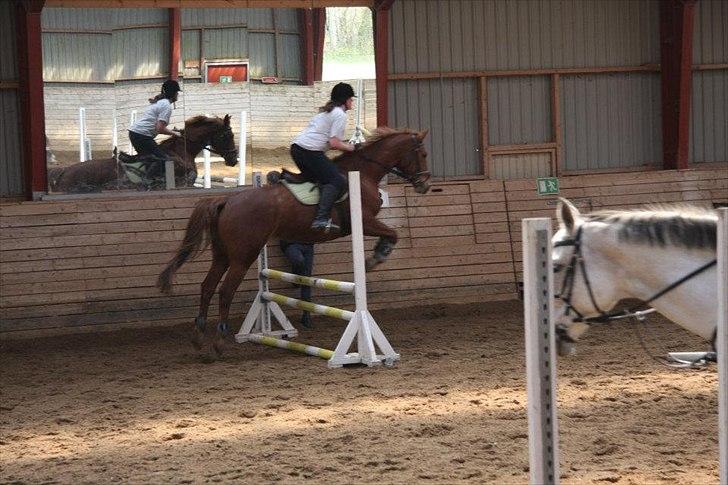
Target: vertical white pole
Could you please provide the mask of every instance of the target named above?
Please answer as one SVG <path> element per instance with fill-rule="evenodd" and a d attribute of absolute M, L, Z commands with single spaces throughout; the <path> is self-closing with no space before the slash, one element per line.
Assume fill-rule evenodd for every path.
<path fill-rule="evenodd" d="M 132 110 L 130 114 L 130 121 L 129 126 L 133 125 L 136 120 L 137 111 L 136 110 Z M 129 154 L 133 155 L 137 154 L 136 153 L 130 140 L 129 144 L 128 149 Z"/>
<path fill-rule="evenodd" d="M 210 152 L 206 149 L 203 150 L 204 160 L 204 171 L 203 188 L 211 188 L 211 171 Z"/>
<path fill-rule="evenodd" d="M 240 118 L 239 161 L 238 159 L 239 169 L 238 186 L 242 186 L 245 185 L 246 168 L 246 155 L 247 133 L 247 115 L 246 111 L 241 111 Z"/>
<path fill-rule="evenodd" d="M 719 457 L 720 485 L 728 485 L 728 208 L 720 208 L 718 212 L 717 249 L 717 282 L 718 310 L 716 346 L 718 366 L 719 408 Z"/>
<path fill-rule="evenodd" d="M 558 426 L 556 408 L 556 361 L 554 325 L 552 305 L 553 297 L 553 278 L 551 254 L 551 221 L 547 218 L 532 218 L 522 220 L 524 288 L 524 304 L 527 380 L 527 403 L 529 427 L 529 463 L 531 484 L 559 484 L 559 475 Z"/>
<path fill-rule="evenodd" d="M 87 160 L 86 147 L 86 131 L 85 108 L 80 106 L 79 111 L 79 156 L 80 162 L 84 162 Z"/>
<path fill-rule="evenodd" d="M 117 113 L 116 109 L 113 110 L 112 133 L 112 146 L 115 152 L 116 150 L 117 152 L 118 142 L 118 136 L 117 117 Z"/>
<path fill-rule="evenodd" d="M 367 311 L 366 279 L 363 234 L 361 203 L 360 173 L 357 171 L 348 173 L 349 189 L 349 201 L 350 205 L 352 249 L 355 290 L 355 302 L 357 311 Z"/>
<path fill-rule="evenodd" d="M 258 333 L 270 334 L 272 331 L 270 308 L 268 302 L 264 302 L 264 310 L 261 315 L 260 319 L 256 322 L 255 331 Z M 258 257 L 258 273 L 259 277 L 263 270 L 268 268 L 267 263 L 267 243 L 261 250 Z M 253 172 L 252 177 L 252 183 L 254 187 L 258 188 L 263 186 L 263 179 L 262 172 Z M 269 282 L 268 278 L 262 278 L 258 277 L 259 289 L 259 295 L 269 291 Z"/>

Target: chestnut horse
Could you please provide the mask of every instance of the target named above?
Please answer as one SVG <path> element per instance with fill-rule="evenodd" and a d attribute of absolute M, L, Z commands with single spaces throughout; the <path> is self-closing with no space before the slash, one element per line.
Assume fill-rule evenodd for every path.
<path fill-rule="evenodd" d="M 275 184 L 257 188 L 249 188 L 232 195 L 198 201 L 188 222 L 184 238 L 175 255 L 160 275 L 157 284 L 162 292 L 170 294 L 173 275 L 189 258 L 201 250 L 203 239 L 207 238 L 212 247 L 212 265 L 201 287 L 201 299 L 193 337 L 194 346 L 201 349 L 207 318 L 209 303 L 222 276 L 227 274 L 220 288 L 220 318 L 213 348 L 217 356 L 221 356 L 228 329 L 228 318 L 232 299 L 245 274 L 266 243 L 272 238 L 294 241 L 319 243 L 347 235 L 346 230 L 341 233 L 322 233 L 309 229 L 317 206 L 301 204 L 283 184 Z M 427 132 L 417 133 L 380 128 L 371 139 L 358 150 L 338 156 L 335 160 L 340 171 L 345 174 L 350 171 L 360 171 L 363 229 L 364 235 L 379 237 L 373 256 L 367 259 L 367 269 L 385 261 L 399 238 L 395 231 L 376 218 L 382 204 L 378 190 L 378 183 L 387 173 L 393 173 L 409 181 L 418 193 L 426 193 L 430 187 L 427 154 L 422 142 Z M 332 214 L 334 221 L 343 229 L 349 227 L 348 199 L 338 203 Z"/>
<path fill-rule="evenodd" d="M 175 163 L 175 182 L 178 187 L 192 186 L 197 176 L 195 157 L 205 148 L 224 157 L 226 166 L 234 166 L 237 162 L 237 149 L 235 148 L 234 137 L 230 124 L 230 115 L 223 118 L 216 117 L 198 116 L 188 119 L 185 123 L 185 127 L 180 138 L 175 137 L 169 138 L 160 143 L 161 148 Z M 117 165 L 116 157 L 92 160 L 75 164 L 68 167 L 50 169 L 49 174 L 50 188 L 56 192 L 76 193 L 133 187 L 128 180 L 122 167 Z"/>

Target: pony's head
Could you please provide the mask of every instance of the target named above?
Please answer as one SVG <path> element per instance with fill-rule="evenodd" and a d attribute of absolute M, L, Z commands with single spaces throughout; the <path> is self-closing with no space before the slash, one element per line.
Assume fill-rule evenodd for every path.
<path fill-rule="evenodd" d="M 604 227 L 595 226 L 596 222 L 588 222 L 574 205 L 565 199 L 560 199 L 556 210 L 559 227 L 552 239 L 553 248 L 552 257 L 554 272 L 554 290 L 557 298 L 554 304 L 554 312 L 556 328 L 556 338 L 560 354 L 571 352 L 570 347 L 585 333 L 589 326 L 585 319 L 598 317 L 611 308 L 619 301 L 618 286 L 614 273 L 614 265 L 610 263 L 606 255 L 595 249 L 595 241 L 599 239 Z M 587 223 L 591 226 L 586 230 Z"/>
<path fill-rule="evenodd" d="M 235 145 L 233 132 L 230 123 L 231 116 L 226 114 L 224 118 L 203 116 L 197 116 L 190 119 L 185 122 L 185 135 L 192 140 L 201 142 L 213 152 L 223 157 L 227 166 L 235 166 L 238 161 L 238 151 Z"/>
<path fill-rule="evenodd" d="M 390 159 L 388 171 L 410 182 L 418 193 L 423 194 L 428 192 L 430 188 L 429 180 L 431 176 L 427 163 L 427 153 L 423 142 L 429 131 L 413 132 L 406 130 L 396 130 L 385 127 L 380 127 L 375 132 L 373 137 L 368 140 L 364 147 L 367 152 L 370 146 L 372 150 L 379 149 L 386 150 L 386 156 L 373 155 L 372 157 L 364 157 L 368 160 L 380 164 Z"/>

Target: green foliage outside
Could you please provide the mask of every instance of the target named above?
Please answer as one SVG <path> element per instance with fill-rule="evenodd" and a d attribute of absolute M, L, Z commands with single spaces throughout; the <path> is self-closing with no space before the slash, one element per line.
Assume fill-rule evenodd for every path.
<path fill-rule="evenodd" d="M 327 8 L 326 35 L 324 47 L 324 62 L 340 64 L 358 64 L 366 62 L 374 62 L 372 17 L 370 9 L 361 7 L 344 7 L 340 8 Z"/>

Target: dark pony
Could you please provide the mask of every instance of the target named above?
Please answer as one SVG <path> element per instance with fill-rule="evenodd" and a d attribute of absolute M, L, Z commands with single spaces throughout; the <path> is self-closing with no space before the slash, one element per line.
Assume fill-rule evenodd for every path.
<path fill-rule="evenodd" d="M 225 118 L 201 116 L 196 116 L 187 120 L 181 138 L 173 137 L 160 142 L 160 147 L 174 162 L 176 187 L 192 187 L 197 176 L 195 157 L 206 147 L 224 157 L 226 165 L 233 166 L 237 164 L 237 152 L 232 131 L 230 127 L 230 116 L 226 114 Z M 66 167 L 49 169 L 49 186 L 53 192 L 77 193 L 119 189 L 133 186 L 126 177 L 124 170 L 114 157 L 103 159 L 97 159 L 79 163 Z"/>

